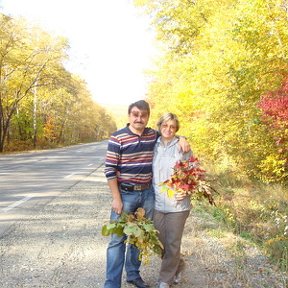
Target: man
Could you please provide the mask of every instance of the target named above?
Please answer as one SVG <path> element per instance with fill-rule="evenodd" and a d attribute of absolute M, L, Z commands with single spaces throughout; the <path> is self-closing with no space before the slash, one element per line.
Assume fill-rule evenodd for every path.
<path fill-rule="evenodd" d="M 107 151 L 105 167 L 105 173 L 109 187 L 112 193 L 112 206 L 110 220 L 117 220 L 120 216 L 121 212 L 132 213 L 140 207 L 145 208 L 145 214 L 147 218 L 152 218 L 154 206 L 154 194 L 151 183 L 152 179 L 152 168 L 153 152 L 156 141 L 159 135 L 156 131 L 150 128 L 146 128 L 150 114 L 150 108 L 148 102 L 141 100 L 130 105 L 128 109 L 129 124 L 125 127 L 113 133 L 110 138 Z M 127 275 L 127 282 L 139 288 L 145 288 L 149 287 L 143 280 L 140 275 L 139 269 L 140 269 L 139 251 L 134 245 L 128 245 L 126 253 L 125 236 L 121 237 L 113 234 L 107 249 L 106 280 L 103 288 L 120 288 L 124 263 Z M 190 149 L 188 142 L 183 139 L 181 146 L 186 151 Z"/>

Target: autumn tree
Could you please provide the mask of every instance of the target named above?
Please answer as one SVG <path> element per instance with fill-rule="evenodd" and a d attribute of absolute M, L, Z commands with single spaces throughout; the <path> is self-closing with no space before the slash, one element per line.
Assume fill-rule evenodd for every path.
<path fill-rule="evenodd" d="M 273 145 L 271 150 L 266 152 L 266 156 L 259 165 L 263 175 L 263 179 L 268 182 L 277 181 L 285 181 L 288 177 L 288 145 L 287 147 L 288 139 L 288 80 L 286 77 L 280 88 L 274 91 L 269 92 L 264 95 L 259 102 L 259 107 L 261 110 L 261 120 L 267 127 L 267 134 L 270 135 L 273 140 Z"/>
<path fill-rule="evenodd" d="M 56 77 L 54 73 L 63 60 L 67 43 L 61 39 L 53 39 L 43 32 L 36 31 L 32 29 L 28 29 L 23 21 L 17 21 L 4 15 L 0 15 L 1 31 L 0 62 L 0 121 L 0 151 L 3 151 L 5 141 L 9 131 L 10 123 L 12 118 L 23 101 L 32 96 L 35 88 L 40 85 L 47 85 Z"/>
<path fill-rule="evenodd" d="M 116 126 L 114 121 L 104 108 L 94 102 L 85 82 L 78 76 L 71 73 L 64 67 L 64 63 L 67 58 L 68 41 L 62 37 L 53 37 L 38 27 L 32 26 L 22 19 L 14 19 L 1 14 L 0 19 L 1 28 L 0 53 L 0 152 L 4 151 L 4 145 L 8 144 L 10 149 L 14 146 L 21 150 L 20 144 L 31 148 L 72 144 L 82 142 L 101 140 L 113 131 Z"/>
<path fill-rule="evenodd" d="M 159 39 L 165 48 L 166 53 L 153 75 L 147 99 L 153 104 L 153 113 L 159 114 L 168 110 L 181 115 L 181 125 L 191 140 L 195 151 L 209 161 L 215 163 L 218 167 L 233 166 L 251 176 L 261 178 L 261 170 L 259 166 L 266 157 L 266 152 L 272 145 L 271 139 L 266 133 L 266 129 L 259 121 L 259 112 L 258 103 L 262 95 L 278 87 L 285 76 L 288 68 L 287 63 L 288 48 L 287 19 L 287 14 L 282 1 L 274 0 L 232 1 L 234 0 L 218 1 L 205 0 L 201 1 L 177 0 L 170 1 L 150 0 L 137 0 L 138 4 L 142 6 L 150 15 Z M 166 107 L 162 103 L 169 103 Z"/>

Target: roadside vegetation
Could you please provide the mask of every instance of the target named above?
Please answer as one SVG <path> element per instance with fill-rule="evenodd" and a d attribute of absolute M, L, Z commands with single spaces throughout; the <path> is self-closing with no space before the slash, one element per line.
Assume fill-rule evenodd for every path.
<path fill-rule="evenodd" d="M 231 249 L 235 252 L 240 253 L 241 246 L 244 250 L 245 242 L 258 247 L 264 254 L 269 257 L 272 263 L 277 265 L 282 272 L 288 272 L 288 221 L 287 217 L 288 213 L 288 188 L 278 184 L 265 184 L 259 181 L 253 181 L 246 178 L 242 175 L 233 176 L 228 174 L 224 175 L 215 175 L 215 184 L 219 193 L 216 199 L 216 206 L 206 205 L 195 205 L 199 210 L 212 215 L 215 220 L 219 223 L 218 227 L 209 231 L 214 237 L 221 237 L 227 233 L 232 232 L 242 240 L 235 243 L 231 242 Z"/>
<path fill-rule="evenodd" d="M 65 63 L 68 59 L 69 44 L 66 38 L 60 37 L 54 37 L 37 27 L 32 26 L 23 19 L 16 19 L 0 14 L 1 37 L 0 48 L 0 152 L 49 148 L 87 142 L 98 141 L 107 137 L 116 129 L 116 125 L 111 116 L 105 109 L 93 101 L 92 96 L 87 88 L 86 83 L 80 77 L 69 72 L 65 67 Z"/>
<path fill-rule="evenodd" d="M 260 247 L 282 269 L 287 271 L 288 267 L 288 148 L 288 45 L 288 7 L 285 0 L 255 0 L 247 1 L 226 0 L 222 1 L 208 0 L 199 1 L 183 0 L 162 1 L 158 0 L 134 0 L 135 5 L 144 13 L 148 14 L 163 52 L 162 57 L 156 61 L 157 68 L 149 72 L 151 80 L 147 96 L 153 111 L 150 121 L 152 128 L 161 114 L 168 111 L 179 115 L 181 128 L 178 134 L 185 135 L 190 140 L 193 151 L 214 178 L 219 194 L 216 207 L 204 207 L 212 215 L 222 223 L 221 229 L 229 229 L 247 241 L 251 241 Z M 221 234 L 218 228 L 214 233 Z"/>

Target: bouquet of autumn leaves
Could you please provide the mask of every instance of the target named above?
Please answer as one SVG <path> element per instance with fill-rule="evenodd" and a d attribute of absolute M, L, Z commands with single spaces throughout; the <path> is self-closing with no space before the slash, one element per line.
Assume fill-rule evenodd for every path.
<path fill-rule="evenodd" d="M 134 245 L 140 250 L 139 259 L 144 263 L 149 263 L 149 258 L 153 252 L 161 256 L 163 250 L 163 246 L 158 237 L 158 232 L 155 228 L 153 224 L 152 220 L 145 218 L 145 210 L 142 208 L 138 208 L 135 213 L 132 214 L 122 213 L 119 219 L 102 226 L 102 236 L 108 236 L 111 234 L 116 234 L 119 236 L 127 235 L 126 243 Z"/>
<path fill-rule="evenodd" d="M 199 160 L 196 157 L 192 156 L 187 160 L 177 161 L 174 167 L 174 172 L 170 178 L 162 183 L 161 184 L 163 190 L 167 192 L 168 197 L 172 197 L 178 192 L 183 192 L 193 200 L 198 200 L 207 199 L 211 205 L 216 205 L 213 197 L 216 191 L 208 182 L 206 175 L 206 170 L 202 169 L 200 166 Z"/>

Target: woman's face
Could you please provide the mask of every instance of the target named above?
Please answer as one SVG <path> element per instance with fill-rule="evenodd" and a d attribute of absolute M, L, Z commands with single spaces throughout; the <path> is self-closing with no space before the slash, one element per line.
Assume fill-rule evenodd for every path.
<path fill-rule="evenodd" d="M 162 138 L 164 138 L 164 140 L 169 140 L 173 139 L 176 133 L 177 128 L 176 121 L 174 120 L 169 120 L 164 122 L 163 122 L 160 127 L 160 130 Z"/>

